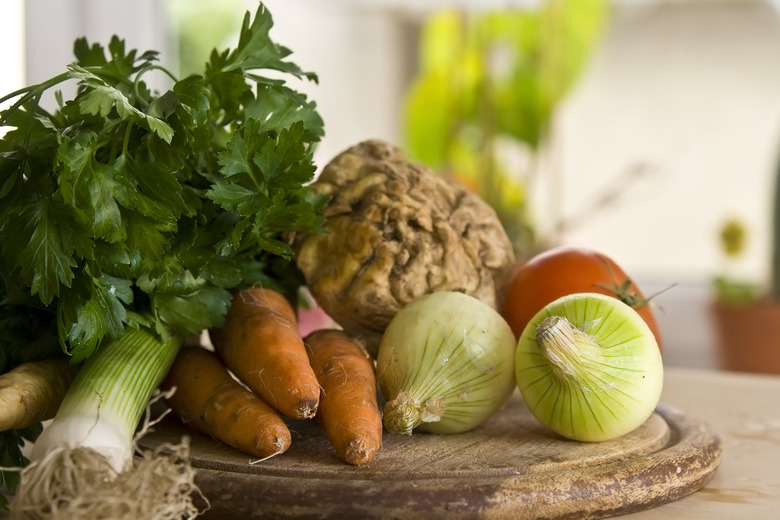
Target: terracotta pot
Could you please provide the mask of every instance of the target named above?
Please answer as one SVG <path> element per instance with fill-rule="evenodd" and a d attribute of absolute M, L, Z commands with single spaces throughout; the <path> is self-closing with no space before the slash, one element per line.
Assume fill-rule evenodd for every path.
<path fill-rule="evenodd" d="M 722 368 L 734 371 L 776 374 L 780 374 L 780 302 L 759 302 L 749 305 L 729 305 L 715 302 L 712 307 L 715 328 L 717 333 L 718 351 Z"/>

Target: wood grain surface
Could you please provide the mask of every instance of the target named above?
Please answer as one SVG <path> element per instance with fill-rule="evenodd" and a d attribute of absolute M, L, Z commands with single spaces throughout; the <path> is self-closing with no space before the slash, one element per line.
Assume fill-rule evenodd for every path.
<path fill-rule="evenodd" d="M 528 411 L 517 391 L 504 409 L 475 431 L 454 435 L 437 435 L 418 433 L 408 436 L 385 433 L 379 453 L 369 464 L 355 468 L 338 460 L 324 435 L 313 421 L 292 421 L 293 442 L 289 451 L 277 457 L 259 462 L 216 441 L 193 432 L 174 419 L 166 419 L 140 441 L 143 447 L 153 448 L 165 442 L 178 442 L 184 434 L 191 438 L 193 466 L 198 468 L 196 481 L 210 504 L 202 519 L 314 518 L 449 519 L 470 518 L 525 519 L 602 518 L 650 508 L 681 498 L 701 488 L 714 475 L 721 458 L 721 440 L 706 424 L 689 420 L 681 413 L 661 406 L 642 427 L 618 439 L 600 443 L 582 443 L 565 439 L 544 428 Z"/>

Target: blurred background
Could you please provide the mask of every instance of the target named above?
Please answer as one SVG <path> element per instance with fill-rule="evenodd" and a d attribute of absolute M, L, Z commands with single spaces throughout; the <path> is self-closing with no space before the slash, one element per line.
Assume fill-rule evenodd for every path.
<path fill-rule="evenodd" d="M 604 252 L 623 266 L 658 305 L 667 365 L 709 369 L 720 368 L 711 305 L 717 297 L 714 280 L 725 273 L 736 280 L 761 286 L 770 280 L 775 179 L 780 138 L 780 15 L 773 0 L 472 0 L 415 2 L 411 0 L 266 0 L 275 21 L 272 37 L 293 51 L 292 61 L 319 75 L 319 83 L 296 85 L 317 102 L 327 132 L 315 157 L 320 167 L 345 148 L 371 137 L 402 145 L 411 157 L 474 188 L 496 207 L 522 255 L 560 244 L 584 246 Z M 232 47 L 244 13 L 256 10 L 255 0 L 154 0 L 4 0 L 0 6 L 0 43 L 4 50 L 0 89 L 3 94 L 58 74 L 72 59 L 73 40 L 84 35 L 91 42 L 105 43 L 116 33 L 132 48 L 159 50 L 161 63 L 181 76 L 200 71 L 212 47 Z M 726 255 L 721 245 L 721 227 L 733 222 L 740 254 Z M 168 88 L 161 74 L 158 89 Z"/>

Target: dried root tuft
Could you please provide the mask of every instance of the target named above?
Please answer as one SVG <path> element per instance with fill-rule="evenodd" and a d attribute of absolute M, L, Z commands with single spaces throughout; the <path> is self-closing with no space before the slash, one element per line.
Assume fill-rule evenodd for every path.
<path fill-rule="evenodd" d="M 179 445 L 164 444 L 151 451 L 138 448 L 138 439 L 150 429 L 148 421 L 135 440 L 136 455 L 124 471 L 117 473 L 106 458 L 94 449 L 85 447 L 73 448 L 63 447 L 52 449 L 41 459 L 32 462 L 21 471 L 21 482 L 10 504 L 10 520 L 120 520 L 131 519 L 172 520 L 193 519 L 202 513 L 194 503 L 195 497 L 209 504 L 194 482 L 195 470 L 191 465 L 189 438 L 184 437 Z"/>

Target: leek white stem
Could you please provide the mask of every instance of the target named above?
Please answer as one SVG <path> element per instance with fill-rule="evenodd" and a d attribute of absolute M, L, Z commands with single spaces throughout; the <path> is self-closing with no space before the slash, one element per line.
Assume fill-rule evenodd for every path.
<path fill-rule="evenodd" d="M 64 399 L 53 421 L 42 433 L 34 445 L 31 455 L 31 461 L 40 460 L 54 447 L 89 447 L 101 453 L 118 473 L 124 470 L 133 457 L 133 436 L 148 402 L 154 391 L 168 372 L 182 342 L 182 338 L 172 337 L 163 341 L 146 330 L 127 329 L 121 337 L 103 346 L 85 362 Z"/>

